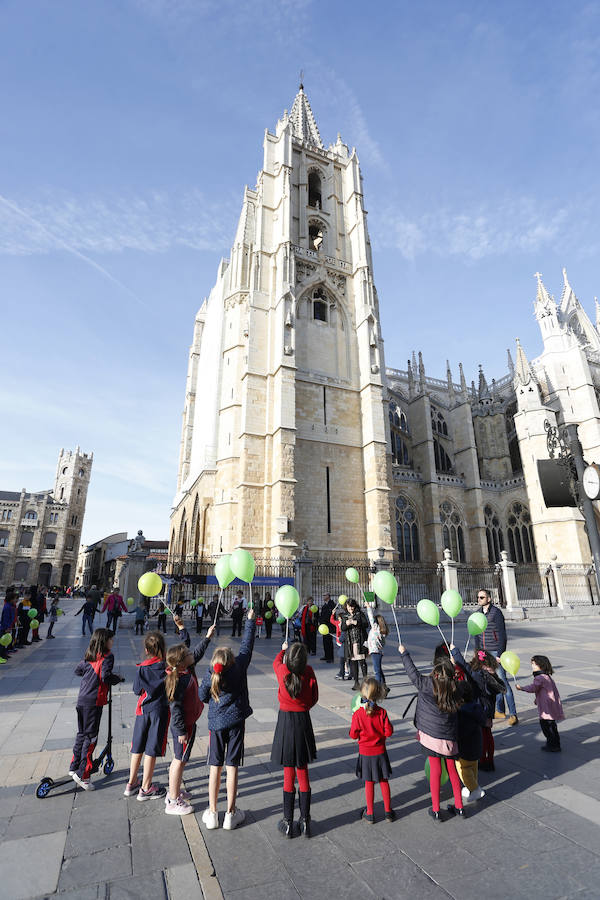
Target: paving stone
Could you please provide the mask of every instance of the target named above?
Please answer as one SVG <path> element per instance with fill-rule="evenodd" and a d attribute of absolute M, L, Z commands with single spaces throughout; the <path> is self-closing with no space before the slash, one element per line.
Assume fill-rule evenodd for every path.
<path fill-rule="evenodd" d="M 409 897 L 413 900 L 435 900 L 435 898 L 447 898 L 446 892 L 422 871 L 409 859 L 400 852 L 392 858 L 387 857 L 351 864 L 351 869 L 368 884 L 375 896 L 384 900 L 394 900 L 399 897 Z"/>
<path fill-rule="evenodd" d="M 127 809 L 123 804 L 116 803 L 109 806 L 105 804 L 75 808 L 72 812 L 66 845 L 64 853 L 66 858 L 75 857 L 103 849 L 128 844 L 130 839 L 130 830 Z"/>
<path fill-rule="evenodd" d="M 107 900 L 142 900 L 169 900 L 164 877 L 161 871 L 145 875 L 138 875 L 108 882 L 108 895 Z"/>
<path fill-rule="evenodd" d="M 60 875 L 66 832 L 60 831 L 55 833 L 4 841 L 0 858 L 0 883 L 3 897 L 12 900 L 27 900 L 46 894 L 51 894 L 55 892 Z M 30 864 L 34 857 L 37 861 L 36 865 Z"/>
<path fill-rule="evenodd" d="M 73 890 L 69 890 L 55 895 L 60 900 L 106 900 L 107 888 L 105 883 L 84 887 L 80 887 Z M 43 900 L 49 900 L 46 896 Z"/>
<path fill-rule="evenodd" d="M 165 815 L 162 800 L 148 805 L 156 806 L 156 816 L 131 821 L 131 838 L 133 854 L 133 873 L 137 875 L 176 865 L 185 864 L 191 862 L 191 856 L 180 818 Z"/>
<path fill-rule="evenodd" d="M 16 838 L 48 834 L 61 830 L 67 831 L 69 824 L 71 809 L 64 807 L 54 808 L 49 804 L 40 804 L 38 812 L 12 816 L 5 834 L 5 840 L 11 840 Z"/>
<path fill-rule="evenodd" d="M 165 870 L 165 878 L 167 886 L 167 891 L 169 900 L 203 900 L 204 895 L 201 888 L 194 863 L 192 863 L 170 867 Z"/>
<path fill-rule="evenodd" d="M 201 825 L 201 830 L 223 891 L 230 891 L 265 885 L 272 881 L 274 872 L 279 869 L 280 860 L 258 825 L 246 823 L 234 831 L 225 831 L 221 828 L 209 832 Z"/>
<path fill-rule="evenodd" d="M 297 900 L 301 895 L 296 888 L 291 880 L 279 880 L 260 887 L 260 900 Z M 225 900 L 257 900 L 257 888 L 254 886 L 233 891 L 223 891 Z"/>
<path fill-rule="evenodd" d="M 109 875 L 113 877 L 132 875 L 131 854 L 131 848 L 126 846 L 112 848 L 108 850 L 104 849 L 94 853 L 86 853 L 79 856 L 65 859 L 61 872 L 59 882 L 59 891 L 70 889 L 75 890 L 78 886 L 99 883 L 104 883 Z"/>

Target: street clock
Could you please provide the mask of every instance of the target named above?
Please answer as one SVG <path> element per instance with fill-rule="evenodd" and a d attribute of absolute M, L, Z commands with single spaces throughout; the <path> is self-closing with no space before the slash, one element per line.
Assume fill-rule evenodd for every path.
<path fill-rule="evenodd" d="M 595 464 L 587 465 L 584 470 L 582 479 L 583 489 L 587 497 L 592 500 L 597 500 L 600 496 L 600 467 Z"/>

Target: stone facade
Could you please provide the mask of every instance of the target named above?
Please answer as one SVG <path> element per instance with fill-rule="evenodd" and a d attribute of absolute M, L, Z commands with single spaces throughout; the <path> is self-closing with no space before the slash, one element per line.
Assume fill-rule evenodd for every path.
<path fill-rule="evenodd" d="M 189 358 L 177 488 L 171 519 L 170 555 L 191 559 L 229 552 L 239 545 L 264 558 L 296 556 L 305 542 L 313 558 L 380 558 L 404 562 L 440 561 L 446 548 L 457 562 L 498 563 L 504 550 L 515 563 L 547 562 L 556 554 L 568 562 L 588 561 L 589 549 L 577 510 L 546 510 L 537 481 L 536 458 L 547 458 L 544 422 L 578 421 L 584 448 L 593 456 L 600 446 L 600 422 L 596 386 L 600 381 L 600 338 L 566 281 L 560 307 L 547 296 L 540 279 L 536 309 L 544 340 L 544 355 L 530 367 L 518 346 L 516 368 L 508 351 L 508 370 L 490 383 L 480 366 L 478 383 L 467 384 L 461 363 L 457 383 L 448 364 L 445 380 L 427 376 L 422 354 L 413 353 L 405 369 L 386 368 L 358 157 L 339 138 L 326 150 L 302 86 L 291 109 L 264 138 L 264 162 L 255 189 L 247 189 L 230 259 L 220 262 L 215 286 L 197 313 Z"/>
<path fill-rule="evenodd" d="M 93 454 L 82 453 L 78 447 L 73 451 L 61 449 L 58 460 L 54 489 L 28 493 L 24 488 L 20 492 L 0 491 L 0 585 L 5 586 L 14 583 L 22 583 L 65 586 L 73 584 L 82 529 L 88 488 L 93 460 Z"/>

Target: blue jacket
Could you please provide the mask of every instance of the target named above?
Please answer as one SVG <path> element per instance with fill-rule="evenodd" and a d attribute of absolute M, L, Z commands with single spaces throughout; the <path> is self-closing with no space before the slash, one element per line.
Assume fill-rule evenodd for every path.
<path fill-rule="evenodd" d="M 209 702 L 208 725 L 210 730 L 217 731 L 225 729 L 241 723 L 253 713 L 249 701 L 247 678 L 247 672 L 252 656 L 255 632 L 255 619 L 246 619 L 239 655 L 235 659 L 233 665 L 223 673 L 224 690 L 220 696 L 218 702 L 210 695 L 212 668 L 208 670 L 203 679 L 199 689 L 200 701 Z"/>
<path fill-rule="evenodd" d="M 431 676 L 422 676 L 412 661 L 409 652 L 405 651 L 401 656 L 407 675 L 418 691 L 417 705 L 415 717 L 417 729 L 433 738 L 452 741 L 458 740 L 458 726 L 456 713 L 445 713 L 440 710 L 435 699 Z"/>
<path fill-rule="evenodd" d="M 480 634 L 475 636 L 475 645 L 476 649 L 482 649 L 494 656 L 499 656 L 506 650 L 507 640 L 505 622 L 502 611 L 492 603 L 485 614 L 488 622 L 486 630 Z"/>
<path fill-rule="evenodd" d="M 80 676 L 82 680 L 76 705 L 88 707 L 103 706 L 107 703 L 109 686 L 120 682 L 119 676 L 111 674 L 114 664 L 114 655 L 110 653 L 103 657 L 100 657 L 93 662 L 82 660 L 74 670 L 76 675 Z"/>
<path fill-rule="evenodd" d="M 136 715 L 142 715 L 146 713 L 166 711 L 168 705 L 165 690 L 165 674 L 166 662 L 158 657 L 153 657 L 137 665 L 133 685 L 133 692 L 139 697 L 136 709 Z"/>
<path fill-rule="evenodd" d="M 3 607 L 0 625 L 0 631 L 8 631 L 12 629 L 17 617 L 17 608 L 8 602 L 5 602 Z"/>

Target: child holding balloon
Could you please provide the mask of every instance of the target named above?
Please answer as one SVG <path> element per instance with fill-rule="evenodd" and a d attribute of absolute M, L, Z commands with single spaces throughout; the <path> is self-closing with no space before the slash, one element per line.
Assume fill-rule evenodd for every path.
<path fill-rule="evenodd" d="M 440 790 L 443 759 L 445 761 L 453 792 L 454 804 L 446 808 L 451 815 L 464 815 L 460 781 L 455 763 L 459 755 L 458 740 L 458 720 L 457 713 L 461 703 L 461 699 L 455 676 L 454 667 L 450 659 L 442 659 L 434 666 L 430 675 L 424 676 L 420 674 L 404 645 L 400 643 L 399 649 L 405 669 L 410 680 L 418 691 L 415 719 L 417 730 L 417 738 L 429 760 L 432 804 L 429 814 L 435 821 L 441 821 L 440 810 Z"/>
<path fill-rule="evenodd" d="M 273 668 L 279 685 L 278 692 L 279 712 L 272 745 L 271 762 L 284 767 L 283 804 L 283 817 L 278 826 L 279 831 L 288 838 L 293 837 L 293 823 L 296 773 L 298 777 L 300 817 L 299 823 L 300 831 L 309 839 L 311 835 L 310 825 L 311 791 L 307 765 L 316 758 L 316 744 L 309 710 L 318 702 L 318 687 L 314 671 L 307 663 L 308 654 L 306 644 L 293 642 L 290 647 L 285 641 L 273 664 Z"/>
<path fill-rule="evenodd" d="M 390 633 L 386 622 L 382 615 L 374 616 L 373 610 L 371 604 L 367 603 L 366 610 L 370 625 L 370 629 L 367 636 L 367 649 L 371 657 L 373 665 L 375 679 L 382 685 L 383 694 L 386 698 L 391 691 L 386 684 L 385 677 L 382 668 L 382 659 L 385 643 L 386 636 Z"/>
<path fill-rule="evenodd" d="M 498 663 L 496 657 L 482 649 L 475 651 L 468 668 L 469 673 L 480 689 L 480 700 L 487 717 L 486 725 L 482 729 L 483 748 L 478 768 L 483 771 L 495 771 L 494 759 L 495 744 L 492 732 L 495 705 L 497 696 L 504 693 L 506 689 L 505 685 L 496 674 Z M 458 660 L 458 654 L 455 648 L 453 652 Z"/>
<path fill-rule="evenodd" d="M 374 824 L 374 784 L 378 781 L 384 803 L 386 821 L 395 821 L 395 814 L 391 806 L 389 779 L 392 772 L 386 748 L 386 738 L 392 736 L 393 728 L 385 710 L 377 705 L 377 701 L 385 697 L 384 684 L 374 677 L 368 677 L 363 682 L 361 688 L 361 702 L 359 708 L 353 713 L 349 737 L 359 741 L 359 754 L 356 767 L 356 775 L 365 781 L 365 791 L 366 807 L 362 812 L 361 817 L 370 824 Z"/>
<path fill-rule="evenodd" d="M 546 744 L 541 746 L 541 750 L 548 752 L 561 752 L 560 737 L 558 732 L 557 723 L 565 718 L 561 700 L 557 687 L 552 677 L 553 669 L 548 657 L 541 655 L 535 655 L 531 659 L 533 682 L 527 685 L 516 685 L 517 690 L 535 694 L 535 703 L 538 708 L 540 726 L 543 734 L 546 739 Z"/>

